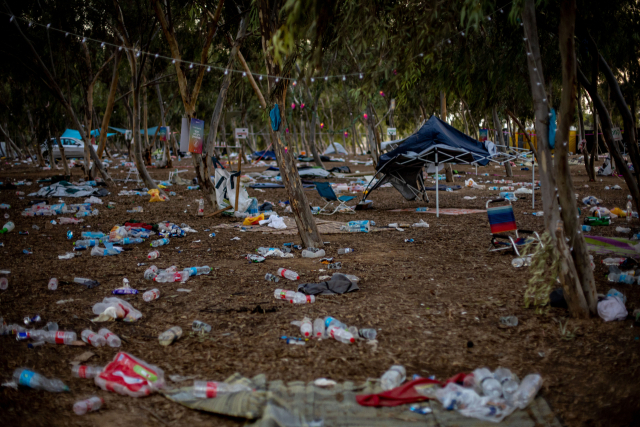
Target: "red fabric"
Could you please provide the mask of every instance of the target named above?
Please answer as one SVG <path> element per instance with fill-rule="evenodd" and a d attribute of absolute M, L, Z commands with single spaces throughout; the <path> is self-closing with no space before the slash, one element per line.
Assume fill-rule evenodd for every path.
<path fill-rule="evenodd" d="M 512 221 L 510 222 L 495 224 L 491 225 L 491 232 L 492 234 L 496 234 L 508 231 L 512 231 L 517 229 L 516 223 Z"/>
<path fill-rule="evenodd" d="M 357 403 L 363 406 L 372 406 L 376 407 L 385 406 L 396 406 L 428 400 L 426 396 L 420 394 L 415 390 L 415 386 L 426 384 L 437 384 L 443 386 L 451 382 L 461 383 L 467 374 L 459 373 L 443 382 L 426 378 L 420 378 L 413 381 L 407 382 L 398 387 L 378 394 L 364 395 L 357 395 L 356 398 Z"/>
<path fill-rule="evenodd" d="M 151 230 L 152 228 L 152 226 L 145 223 L 130 223 L 128 222 L 124 224 L 125 227 L 140 228 Z"/>

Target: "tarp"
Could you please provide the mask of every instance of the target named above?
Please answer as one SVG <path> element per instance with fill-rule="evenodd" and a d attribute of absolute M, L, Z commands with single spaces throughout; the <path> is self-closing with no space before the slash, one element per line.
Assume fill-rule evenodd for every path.
<path fill-rule="evenodd" d="M 123 134 L 125 134 L 129 131 L 126 129 L 118 128 L 109 126 L 109 128 Z M 148 128 L 147 131 L 149 135 L 154 135 L 156 131 L 157 127 L 156 125 L 156 127 Z M 144 129 L 141 129 L 139 133 L 144 134 Z M 111 136 L 113 134 L 111 134 L 107 136 Z M 93 130 L 92 133 L 93 135 Z"/>
<path fill-rule="evenodd" d="M 255 160 L 259 159 L 264 160 L 276 160 L 276 157 L 274 151 L 257 151 L 253 153 L 251 157 Z"/>
<path fill-rule="evenodd" d="M 109 126 L 109 128 L 123 134 L 127 134 L 125 133 L 129 130 L 125 129 L 119 128 Z"/>
<path fill-rule="evenodd" d="M 66 129 L 64 133 L 61 136 L 61 138 L 76 138 L 74 139 L 82 140 L 82 138 L 80 132 L 76 130 L 70 129 Z M 100 135 L 100 129 L 96 129 L 91 131 L 91 136 L 96 136 Z M 115 135 L 115 133 L 108 133 L 107 136 L 108 137 Z"/>
<path fill-rule="evenodd" d="M 99 136 L 101 131 L 101 129 L 95 129 L 91 131 L 91 136 Z M 115 135 L 115 133 L 107 133 L 107 137 L 110 137 Z"/>
<path fill-rule="evenodd" d="M 330 144 L 323 154 L 327 155 L 328 154 L 339 154 L 343 154 L 348 155 L 347 151 L 341 144 L 337 142 L 332 142 L 334 143 Z M 335 144 L 335 148 L 334 150 L 334 146 Z"/>
<path fill-rule="evenodd" d="M 433 115 L 416 133 L 410 136 L 397 148 L 380 156 L 376 170 L 380 170 L 391 161 L 403 166 L 412 166 L 423 165 L 427 163 L 436 163 L 436 155 L 439 163 L 471 163 L 476 162 L 484 167 L 489 161 L 490 154 L 483 143 L 472 138 L 444 122 Z"/>

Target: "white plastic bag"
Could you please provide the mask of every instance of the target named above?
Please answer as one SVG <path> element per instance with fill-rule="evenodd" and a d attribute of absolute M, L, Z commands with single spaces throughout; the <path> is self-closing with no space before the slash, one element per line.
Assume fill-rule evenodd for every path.
<path fill-rule="evenodd" d="M 280 217 L 276 214 L 274 213 L 270 215 L 269 219 L 267 219 L 259 221 L 260 226 L 261 225 L 268 224 L 268 226 L 277 229 L 286 229 L 287 227 L 282 217 Z"/>
<path fill-rule="evenodd" d="M 92 310 L 94 314 L 99 315 L 94 321 L 102 322 L 103 321 L 111 321 L 117 319 L 122 319 L 126 322 L 133 322 L 141 318 L 142 314 L 127 302 L 116 297 L 105 297 L 103 301 L 94 305 Z"/>
<path fill-rule="evenodd" d="M 627 318 L 628 312 L 623 301 L 620 297 L 614 296 L 609 296 L 603 300 L 599 301 L 597 305 L 597 310 L 600 317 L 606 322 L 617 320 L 623 320 Z"/>

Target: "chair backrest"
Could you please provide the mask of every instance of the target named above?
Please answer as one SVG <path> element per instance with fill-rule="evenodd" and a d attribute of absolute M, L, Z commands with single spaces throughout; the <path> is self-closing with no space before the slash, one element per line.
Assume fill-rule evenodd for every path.
<path fill-rule="evenodd" d="M 330 184 L 331 183 L 323 182 L 317 182 L 315 183 L 316 189 L 321 197 L 327 200 L 332 201 L 336 201 L 337 197 Z"/>
<path fill-rule="evenodd" d="M 517 230 L 517 227 L 513 208 L 510 204 L 506 206 L 500 206 L 487 209 L 488 217 L 490 225 L 491 233 L 495 234 L 504 232 Z"/>

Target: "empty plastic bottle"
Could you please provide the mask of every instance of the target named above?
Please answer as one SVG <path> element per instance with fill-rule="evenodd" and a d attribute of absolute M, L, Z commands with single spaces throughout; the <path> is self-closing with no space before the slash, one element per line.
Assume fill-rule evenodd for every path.
<path fill-rule="evenodd" d="M 47 323 L 44 328 L 45 331 L 58 331 L 59 327 L 57 323 L 55 322 L 47 322 Z"/>
<path fill-rule="evenodd" d="M 494 373 L 494 378 L 500 382 L 502 386 L 502 394 L 505 399 L 509 401 L 513 395 L 519 387 L 517 376 L 515 375 L 508 369 L 500 367 Z"/>
<path fill-rule="evenodd" d="M 541 387 L 543 382 L 542 377 L 537 374 L 528 374 L 522 381 L 516 392 L 513 394 L 511 402 L 518 408 L 523 409 L 527 407 L 534 399 Z"/>
<path fill-rule="evenodd" d="M 484 396 L 487 396 L 493 398 L 499 398 L 502 393 L 502 386 L 499 381 L 496 380 L 490 370 L 486 368 L 480 368 L 473 371 L 473 375 L 475 380 L 475 384 L 476 390 L 481 390 Z"/>
<path fill-rule="evenodd" d="M 268 273 L 266 273 L 265 278 L 265 280 L 275 282 L 273 283 L 277 283 L 279 281 L 279 277 L 276 276 L 272 274 Z"/>
<path fill-rule="evenodd" d="M 73 410 L 76 415 L 83 415 L 89 412 L 97 411 L 103 406 L 104 402 L 102 398 L 95 396 L 90 397 L 90 398 L 76 402 L 73 406 Z"/>
<path fill-rule="evenodd" d="M 149 302 L 153 300 L 158 299 L 160 295 L 160 291 L 157 289 L 151 289 L 153 290 L 146 291 L 143 295 L 143 299 L 145 302 Z"/>
<path fill-rule="evenodd" d="M 627 274 L 619 273 L 621 274 L 615 273 L 612 273 L 608 274 L 608 281 L 613 282 L 617 282 L 621 283 L 632 284 L 636 282 L 638 278 L 635 277 Z"/>
<path fill-rule="evenodd" d="M 15 226 L 13 222 L 10 221 L 6 223 L 0 231 L 0 234 L 5 234 L 14 230 Z"/>
<path fill-rule="evenodd" d="M 74 246 L 79 247 L 77 246 L 89 247 L 93 247 L 99 244 L 99 240 L 93 239 L 82 239 L 84 240 L 79 240 L 75 242 L 74 241 Z"/>
<path fill-rule="evenodd" d="M 201 266 L 203 267 L 193 267 L 187 268 L 182 271 L 189 271 L 189 275 L 192 276 L 209 274 L 210 273 L 212 269 L 210 267 L 206 266 Z"/>
<path fill-rule="evenodd" d="M 6 277 L 0 277 L 0 290 L 4 290 L 8 289 L 8 278 Z"/>
<path fill-rule="evenodd" d="M 350 248 L 339 248 L 338 250 L 338 254 L 342 255 L 344 254 L 348 254 L 354 252 L 354 250 Z"/>
<path fill-rule="evenodd" d="M 221 382 L 205 381 L 194 381 L 193 392 L 194 397 L 201 398 L 214 398 L 223 395 L 241 392 L 244 391 L 253 391 L 250 387 L 244 384 L 230 384 Z"/>
<path fill-rule="evenodd" d="M 77 336 L 75 332 L 67 331 L 50 331 L 48 332 L 43 332 L 42 336 L 45 342 L 49 343 L 60 344 L 66 344 L 68 345 L 72 343 L 77 340 Z"/>
<path fill-rule="evenodd" d="M 182 334 L 182 330 L 180 326 L 175 326 L 165 331 L 159 335 L 159 343 L 164 346 L 167 346 L 178 340 Z"/>
<path fill-rule="evenodd" d="M 291 270 L 288 270 L 284 268 L 279 268 L 277 272 L 278 276 L 284 277 L 290 280 L 294 281 L 299 279 L 299 274 Z"/>
<path fill-rule="evenodd" d="M 516 316 L 510 315 L 512 316 L 505 316 L 500 318 L 500 323 L 506 326 L 513 327 L 517 326 L 518 324 L 518 319 Z"/>
<path fill-rule="evenodd" d="M 81 235 L 82 238 L 93 239 L 99 239 L 106 236 L 105 235 L 105 234 L 101 232 L 82 232 Z"/>
<path fill-rule="evenodd" d="M 106 341 L 105 338 L 89 330 L 86 330 L 82 331 L 81 336 L 83 341 L 92 345 L 95 347 L 101 347 L 106 345 Z"/>
<path fill-rule="evenodd" d="M 212 328 L 210 325 L 204 322 L 198 320 L 194 320 L 192 324 L 192 330 L 198 332 L 203 332 L 207 333 L 211 332 Z"/>
<path fill-rule="evenodd" d="M 317 258 L 324 257 L 326 252 L 322 249 L 317 250 L 316 248 L 308 248 L 302 251 L 302 257 L 307 258 Z"/>
<path fill-rule="evenodd" d="M 313 330 L 313 326 L 310 319 L 308 317 L 304 317 L 301 323 L 300 328 L 301 333 L 304 337 L 309 338 L 312 336 Z"/>
<path fill-rule="evenodd" d="M 375 340 L 377 336 L 377 332 L 376 329 L 370 328 L 366 328 L 362 329 L 359 329 L 358 333 L 361 338 L 369 340 Z"/>
<path fill-rule="evenodd" d="M 163 239 L 156 240 L 152 242 L 151 242 L 150 246 L 152 247 L 156 247 L 163 246 L 169 244 L 169 239 L 167 238 L 161 238 Z M 151 259 L 155 259 L 153 258 L 148 258 Z"/>
<path fill-rule="evenodd" d="M 183 283 L 187 281 L 189 277 L 189 274 L 183 271 L 177 272 L 169 272 L 165 271 L 158 274 L 153 280 L 160 283 L 182 282 Z"/>
<path fill-rule="evenodd" d="M 276 289 L 274 292 L 274 297 L 279 300 L 286 300 L 290 302 L 294 300 L 293 299 L 296 293 L 295 291 L 280 289 Z"/>
<path fill-rule="evenodd" d="M 320 318 L 316 318 L 313 323 L 313 336 L 316 338 L 323 338 L 325 334 L 325 330 L 326 330 L 324 319 Z"/>
<path fill-rule="evenodd" d="M 305 304 L 314 303 L 315 301 L 315 296 L 311 295 L 307 295 L 303 293 L 299 292 L 296 292 L 293 297 L 292 301 L 289 301 L 295 304 Z"/>
<path fill-rule="evenodd" d="M 48 284 L 48 289 L 51 290 L 57 290 L 58 286 L 58 279 L 56 278 L 51 278 Z"/>
<path fill-rule="evenodd" d="M 385 391 L 390 390 L 399 386 L 405 381 L 406 377 L 406 371 L 403 365 L 394 365 L 382 375 L 381 380 L 381 388 Z"/>
<path fill-rule="evenodd" d="M 160 255 L 159 251 L 155 250 L 148 254 L 148 259 L 151 260 L 157 259 Z"/>
<path fill-rule="evenodd" d="M 65 392 L 70 390 L 60 379 L 49 379 L 41 375 L 26 368 L 19 368 L 14 371 L 13 378 L 15 383 L 22 386 L 33 388 L 33 389 L 44 390 L 51 392 Z"/>
<path fill-rule="evenodd" d="M 631 222 L 631 220 L 633 216 L 632 203 L 632 199 L 631 195 L 628 195 L 628 199 L 626 207 L 626 218 L 627 222 Z"/>
<path fill-rule="evenodd" d="M 201 199 L 199 199 L 198 205 L 197 216 L 203 216 L 204 214 L 204 201 L 201 197 Z"/>
<path fill-rule="evenodd" d="M 74 377 L 81 378 L 94 378 L 102 372 L 104 368 L 97 366 L 81 365 L 72 366 L 72 373 Z"/>
<path fill-rule="evenodd" d="M 145 270 L 144 274 L 144 278 L 147 280 L 153 280 L 158 274 L 158 270 L 157 266 L 153 265 L 151 266 Z"/>
<path fill-rule="evenodd" d="M 351 343 L 355 343 L 355 339 L 351 333 L 346 330 L 339 327 L 335 325 L 331 325 L 327 330 L 327 334 L 332 338 L 340 342 L 347 344 Z"/>
<path fill-rule="evenodd" d="M 117 242 L 124 245 L 133 244 L 139 244 L 144 242 L 145 241 L 141 238 L 133 238 L 125 237 L 119 242 Z"/>
<path fill-rule="evenodd" d="M 589 232 L 592 230 L 592 227 L 588 225 L 582 225 L 582 231 Z"/>
<path fill-rule="evenodd" d="M 122 342 L 120 338 L 115 334 L 109 330 L 105 328 L 101 328 L 98 332 L 99 335 L 103 337 L 106 341 L 107 344 L 111 347 L 121 347 Z"/>
<path fill-rule="evenodd" d="M 118 255 L 120 252 L 120 250 L 113 248 L 102 248 L 98 246 L 94 246 L 91 252 L 92 257 L 93 256 L 105 256 Z"/>

